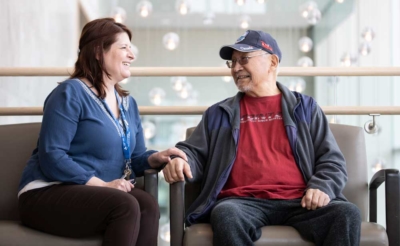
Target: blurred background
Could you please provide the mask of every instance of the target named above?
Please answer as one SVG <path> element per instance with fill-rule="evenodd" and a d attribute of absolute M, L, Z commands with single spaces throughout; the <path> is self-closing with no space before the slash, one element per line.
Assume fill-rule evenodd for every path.
<path fill-rule="evenodd" d="M 224 0 L 66 0 L 0 0 L 0 67 L 73 67 L 77 56 L 78 42 L 81 29 L 88 21 L 102 17 L 112 17 L 128 26 L 133 32 L 132 48 L 136 58 L 131 66 L 138 67 L 226 67 L 225 62 L 219 58 L 219 50 L 222 45 L 231 44 L 248 29 L 263 30 L 275 37 L 283 53 L 281 67 L 381 67 L 400 66 L 400 1 L 396 0 Z M 290 88 L 314 97 L 321 106 L 400 106 L 400 86 L 398 77 L 344 77 L 279 77 L 278 80 Z M 237 90 L 231 77 L 132 77 L 122 82 L 125 89 L 129 90 L 140 106 L 208 106 L 236 94 Z M 378 128 L 373 134 L 366 134 L 369 173 L 370 177 L 382 167 L 400 168 L 400 116 L 381 116 L 377 118 Z M 64 77 L 0 77 L 0 107 L 25 107 L 42 106 L 46 97 Z M 186 128 L 197 125 L 202 116 L 146 116 L 141 117 L 148 148 L 161 150 L 170 147 L 183 140 Z M 159 201 L 161 213 L 159 245 L 169 245 L 169 214 L 168 187 L 160 173 L 160 188 Z M 328 115 L 329 122 L 364 127 L 365 123 L 372 120 L 372 116 L 356 116 Z M 42 121 L 40 116 L 0 116 L 0 124 Z M 379 214 L 378 223 L 385 224 L 384 216 Z"/>

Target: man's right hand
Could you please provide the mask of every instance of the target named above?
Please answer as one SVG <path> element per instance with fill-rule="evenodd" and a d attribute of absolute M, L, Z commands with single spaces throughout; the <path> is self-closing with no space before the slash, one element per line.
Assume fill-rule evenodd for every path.
<path fill-rule="evenodd" d="M 167 182 L 171 184 L 180 181 L 185 181 L 184 176 L 185 174 L 188 178 L 192 178 L 192 175 L 190 167 L 188 163 L 184 160 L 180 158 L 174 158 L 167 164 L 163 170 L 164 177 L 166 181 Z"/>

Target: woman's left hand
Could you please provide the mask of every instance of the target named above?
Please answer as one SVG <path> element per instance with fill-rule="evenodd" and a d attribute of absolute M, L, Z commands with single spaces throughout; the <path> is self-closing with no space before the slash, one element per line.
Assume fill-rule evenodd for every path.
<path fill-rule="evenodd" d="M 173 147 L 166 150 L 154 153 L 148 157 L 148 161 L 149 165 L 153 168 L 158 168 L 162 165 L 169 162 L 172 159 L 169 157 L 173 155 L 178 156 L 186 161 L 187 161 L 187 158 L 185 153 L 181 150 L 175 147 Z"/>

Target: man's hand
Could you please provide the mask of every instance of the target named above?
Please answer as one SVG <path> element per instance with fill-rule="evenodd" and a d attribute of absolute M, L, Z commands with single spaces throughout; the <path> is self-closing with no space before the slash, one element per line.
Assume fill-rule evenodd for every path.
<path fill-rule="evenodd" d="M 175 158 L 168 163 L 163 170 L 165 181 L 171 184 L 180 181 L 184 181 L 184 176 L 185 174 L 188 178 L 192 178 L 192 175 L 190 167 L 188 163 L 184 160 L 180 158 Z"/>
<path fill-rule="evenodd" d="M 318 208 L 326 206 L 330 201 L 330 199 L 328 195 L 318 189 L 308 189 L 306 193 L 303 197 L 301 201 L 301 205 L 303 208 L 307 208 L 309 210 L 314 210 Z"/>
<path fill-rule="evenodd" d="M 185 153 L 181 150 L 175 147 L 173 147 L 166 150 L 154 153 L 148 157 L 148 161 L 150 166 L 153 168 L 158 168 L 164 164 L 165 163 L 167 163 L 172 160 L 169 157 L 173 155 L 178 156 L 187 161 L 187 158 Z"/>

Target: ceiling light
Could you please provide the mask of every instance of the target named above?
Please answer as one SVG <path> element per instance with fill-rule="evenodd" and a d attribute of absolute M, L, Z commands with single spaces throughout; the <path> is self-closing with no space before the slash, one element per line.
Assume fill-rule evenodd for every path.
<path fill-rule="evenodd" d="M 321 13 L 319 9 L 312 9 L 314 10 L 310 11 L 306 19 L 309 24 L 314 25 L 318 23 L 320 21 L 321 17 Z"/>
<path fill-rule="evenodd" d="M 116 6 L 118 7 L 113 8 L 112 12 L 111 13 L 111 17 L 114 18 L 115 22 L 120 23 L 124 23 L 126 19 L 126 12 L 123 8 Z"/>
<path fill-rule="evenodd" d="M 187 78 L 185 77 L 171 77 L 171 82 L 172 86 L 175 91 L 180 91 L 185 87 L 187 82 Z"/>
<path fill-rule="evenodd" d="M 189 1 L 185 0 L 178 0 L 177 3 L 177 8 L 178 12 L 182 15 L 184 15 L 188 14 L 188 13 L 190 9 L 190 5 Z"/>
<path fill-rule="evenodd" d="M 150 139 L 154 137 L 156 132 L 156 128 L 155 124 L 149 121 L 144 121 L 143 123 L 142 121 L 142 126 L 143 132 L 145 139 Z"/>
<path fill-rule="evenodd" d="M 243 6 L 245 4 L 245 0 L 235 0 L 236 4 L 239 6 Z"/>
<path fill-rule="evenodd" d="M 229 83 L 232 79 L 232 77 L 230 76 L 223 76 L 221 77 L 224 82 Z"/>
<path fill-rule="evenodd" d="M 174 33 L 175 32 L 171 32 L 166 34 L 165 34 L 163 38 L 163 43 L 165 47 L 169 50 L 174 50 L 178 47 L 179 43 L 179 38 L 178 34 Z"/>
<path fill-rule="evenodd" d="M 251 21 L 251 18 L 249 16 L 245 15 L 241 17 L 240 22 L 240 27 L 243 29 L 248 29 Z"/>
<path fill-rule="evenodd" d="M 371 51 L 371 47 L 369 43 L 368 42 L 364 42 L 360 44 L 359 49 L 359 53 L 363 56 L 367 56 Z"/>
<path fill-rule="evenodd" d="M 343 3 L 345 1 L 343 0 L 336 0 L 337 3 Z"/>
<path fill-rule="evenodd" d="M 265 3 L 265 0 L 257 0 L 258 3 L 261 4 Z"/>
<path fill-rule="evenodd" d="M 215 14 L 210 12 L 211 13 L 207 13 L 204 15 L 203 24 L 205 25 L 209 25 L 213 24 L 213 22 L 215 18 Z"/>
<path fill-rule="evenodd" d="M 170 230 L 170 224 L 169 222 L 165 224 L 160 227 L 160 231 L 159 234 L 161 239 L 165 242 L 170 242 L 171 237 Z"/>
<path fill-rule="evenodd" d="M 380 171 L 380 170 L 385 168 L 386 162 L 383 158 L 377 158 L 372 165 L 372 172 L 374 173 Z"/>
<path fill-rule="evenodd" d="M 162 88 L 157 87 L 150 90 L 149 95 L 150 100 L 152 104 L 157 105 L 157 106 L 160 105 L 165 97 L 166 93 L 165 92 Z"/>
<path fill-rule="evenodd" d="M 310 58 L 306 56 L 301 57 L 298 61 L 297 64 L 297 65 L 303 67 L 312 67 L 313 65 L 313 60 Z"/>
<path fill-rule="evenodd" d="M 313 9 L 318 9 L 318 8 L 317 4 L 313 1 L 309 1 L 301 5 L 299 9 L 301 16 L 306 19 L 309 17 L 311 11 L 315 10 Z"/>
<path fill-rule="evenodd" d="M 372 41 L 374 39 L 375 35 L 375 34 L 374 30 L 370 27 L 365 27 L 361 35 L 364 40 L 368 42 Z"/>
<path fill-rule="evenodd" d="M 304 79 L 300 78 L 294 78 L 296 79 L 292 79 L 289 83 L 289 87 L 288 85 L 289 90 L 298 92 L 300 93 L 304 91 L 306 87 L 306 83 Z"/>
<path fill-rule="evenodd" d="M 152 10 L 152 3 L 149 1 L 145 0 L 138 2 L 136 9 L 137 7 L 137 11 L 140 15 L 140 16 L 145 18 L 151 14 Z"/>
<path fill-rule="evenodd" d="M 305 53 L 310 51 L 313 47 L 313 42 L 310 38 L 305 36 L 300 39 L 298 45 L 299 43 L 299 47 L 302 52 L 306 52 Z"/>
<path fill-rule="evenodd" d="M 187 82 L 187 83 L 184 84 L 181 90 L 177 92 L 178 96 L 183 99 L 187 99 L 191 96 L 192 86 L 191 84 Z"/>
<path fill-rule="evenodd" d="M 355 54 L 351 54 L 347 52 L 343 54 L 340 61 L 341 62 L 341 66 L 349 67 L 353 65 L 357 62 L 357 56 Z"/>

